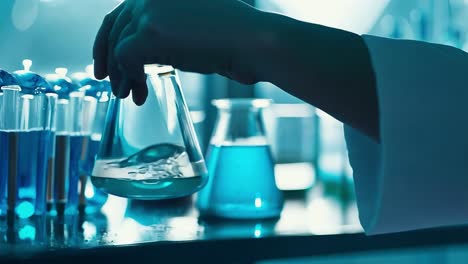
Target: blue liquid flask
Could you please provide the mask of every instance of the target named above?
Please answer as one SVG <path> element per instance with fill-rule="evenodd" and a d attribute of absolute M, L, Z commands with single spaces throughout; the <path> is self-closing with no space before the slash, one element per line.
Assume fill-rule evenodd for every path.
<path fill-rule="evenodd" d="M 282 194 L 276 186 L 274 171 L 274 162 L 266 138 L 261 114 L 261 110 L 270 104 L 270 100 L 258 99 L 233 99 L 229 100 L 217 100 L 213 103 L 218 109 L 218 117 L 207 155 L 207 165 L 209 173 L 209 180 L 207 186 L 199 193 L 197 205 L 202 215 L 238 219 L 251 219 L 274 218 L 280 215 L 283 204 Z"/>

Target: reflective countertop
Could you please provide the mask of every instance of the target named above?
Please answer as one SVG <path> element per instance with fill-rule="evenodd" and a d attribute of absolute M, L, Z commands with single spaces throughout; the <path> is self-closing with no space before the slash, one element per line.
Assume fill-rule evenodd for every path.
<path fill-rule="evenodd" d="M 129 258 L 144 255 L 173 260 L 194 259 L 202 260 L 211 256 L 239 261 L 272 258 L 294 257 L 343 252 L 432 245 L 440 243 L 468 243 L 468 228 L 462 227 L 438 230 L 412 232 L 382 236 L 365 237 L 359 224 L 357 210 L 350 185 L 345 188 L 339 185 L 328 187 L 319 185 L 306 192 L 285 193 L 285 204 L 280 218 L 260 221 L 240 221 L 200 218 L 191 198 L 163 201 L 132 201 L 112 196 L 99 214 L 70 217 L 46 216 L 27 221 L 16 220 L 7 224 L 7 219 L 2 219 L 0 225 L 0 262 L 10 260 L 59 262 L 71 257 L 84 259 L 88 263 L 101 261 L 107 258 Z"/>

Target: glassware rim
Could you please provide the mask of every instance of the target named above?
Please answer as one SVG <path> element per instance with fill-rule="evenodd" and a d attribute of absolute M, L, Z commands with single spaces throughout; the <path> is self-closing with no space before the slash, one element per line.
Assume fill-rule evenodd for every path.
<path fill-rule="evenodd" d="M 232 109 L 253 108 L 264 108 L 268 107 L 272 104 L 273 100 L 269 99 L 261 98 L 225 98 L 221 99 L 217 99 L 211 101 L 212 105 L 216 106 L 219 109 Z"/>
<path fill-rule="evenodd" d="M 1 86 L 0 92 L 5 90 L 20 91 L 22 90 L 20 86 L 18 85 L 4 85 L 6 86 Z"/>
<path fill-rule="evenodd" d="M 173 67 L 169 65 L 151 64 L 148 64 L 144 65 L 144 70 L 145 74 L 153 74 L 158 75 L 170 73 L 174 71 L 174 69 Z"/>

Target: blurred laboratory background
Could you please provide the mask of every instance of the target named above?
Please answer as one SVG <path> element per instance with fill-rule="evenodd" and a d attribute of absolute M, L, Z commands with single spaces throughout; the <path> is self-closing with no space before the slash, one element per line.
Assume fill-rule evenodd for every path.
<path fill-rule="evenodd" d="M 68 73 L 81 72 L 93 61 L 91 51 L 95 35 L 104 15 L 122 0 L 2 0 L 0 4 L 0 33 L 2 37 L 0 44 L 0 67 L 11 72 L 23 68 L 22 59 L 29 59 L 33 61 L 33 71 L 42 74 L 53 73 L 58 66 L 68 68 Z M 335 0 L 331 1 L 315 0 L 294 0 L 290 1 L 272 0 L 248 0 L 247 2 L 261 9 L 285 14 L 301 20 L 344 29 L 362 34 L 372 34 L 386 37 L 423 40 L 468 49 L 468 22 L 468 0 Z M 207 76 L 190 73 L 180 73 L 184 91 L 202 145 L 207 146 L 214 120 L 215 108 L 210 105 L 211 99 L 231 97 L 264 97 L 273 99 L 276 105 L 272 108 L 274 121 L 269 124 L 269 130 L 275 132 L 271 134 L 271 143 L 280 164 L 301 163 L 289 168 L 310 172 L 310 167 L 302 163 L 315 161 L 317 157 L 317 132 L 321 129 L 326 129 L 333 124 L 326 115 L 317 115 L 326 120 L 326 128 L 318 128 L 316 123 L 311 120 L 318 114 L 313 108 L 268 83 L 261 83 L 252 87 L 243 86 L 218 76 Z M 325 158 L 318 163 L 328 164 L 332 158 Z M 281 131 L 275 130 L 274 127 L 282 127 Z M 308 145 L 311 149 L 303 149 Z M 282 185 L 290 184 L 282 181 Z"/>
<path fill-rule="evenodd" d="M 222 98 L 270 98 L 274 103 L 264 113 L 265 130 L 276 163 L 275 168 L 276 185 L 287 197 L 306 196 L 309 190 L 321 189 L 321 193 L 329 193 L 353 207 L 352 214 L 356 215 L 352 180 L 352 169 L 348 162 L 346 145 L 343 135 L 343 125 L 323 111 L 301 101 L 269 83 L 261 83 L 251 86 L 242 85 L 217 75 L 202 75 L 194 73 L 179 72 L 183 90 L 199 142 L 205 154 L 216 122 L 217 110 L 211 101 Z M 78 72 L 84 72 L 87 65 L 92 64 L 92 47 L 95 35 L 105 15 L 122 0 L 0 0 L 0 68 L 12 73 L 23 68 L 23 59 L 32 60 L 31 70 L 43 76 L 56 72 L 56 68 L 66 68 L 69 75 Z M 347 30 L 361 34 L 370 34 L 385 37 L 420 40 L 449 45 L 468 51 L 468 0 L 244 0 L 248 3 L 264 10 L 281 13 L 302 20 Z M 329 260 L 298 260 L 294 263 L 412 263 L 452 263 L 460 258 L 468 259 L 467 255 L 440 250 L 432 252 L 409 251 L 377 254 L 369 257 L 357 255 L 344 259 L 339 257 Z M 312 82 L 310 88 L 315 89 Z"/>
<path fill-rule="evenodd" d="M 281 189 L 291 190 L 311 187 L 318 179 L 336 181 L 343 175 L 351 180 L 351 173 L 346 156 L 346 149 L 342 135 L 342 125 L 329 116 L 268 83 L 261 83 L 251 87 L 241 85 L 216 75 L 203 75 L 181 72 L 180 76 L 184 91 L 202 149 L 206 149 L 216 117 L 216 109 L 211 104 L 212 99 L 225 98 L 251 97 L 272 98 L 275 103 L 267 113 L 265 120 L 268 134 L 274 155 L 278 163 L 276 167 L 277 183 Z M 11 72 L 23 68 L 22 59 L 29 59 L 33 61 L 32 70 L 40 74 L 53 73 L 57 67 L 67 68 L 69 74 L 83 71 L 92 61 L 91 51 L 95 35 L 104 15 L 122 0 L 2 0 L 0 4 L 0 33 L 2 37 L 0 44 L 0 67 Z M 450 45 L 460 48 L 468 49 L 468 0 L 335 0 L 331 1 L 315 0 L 295 0 L 291 1 L 271 0 L 248 0 L 247 2 L 261 9 L 285 14 L 301 20 L 344 29 L 362 34 L 371 34 L 394 38 L 415 39 Z"/>

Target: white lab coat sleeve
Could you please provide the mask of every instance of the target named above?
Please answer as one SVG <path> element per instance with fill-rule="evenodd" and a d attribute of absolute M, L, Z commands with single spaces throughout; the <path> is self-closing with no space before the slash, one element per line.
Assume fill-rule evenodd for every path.
<path fill-rule="evenodd" d="M 348 126 L 344 129 L 348 147 L 350 162 L 354 172 L 355 188 L 361 224 L 367 234 L 377 234 L 451 225 L 468 224 L 468 53 L 451 47 L 421 42 L 394 40 L 370 36 L 363 36 L 369 49 L 376 76 L 380 116 L 380 144 Z"/>

